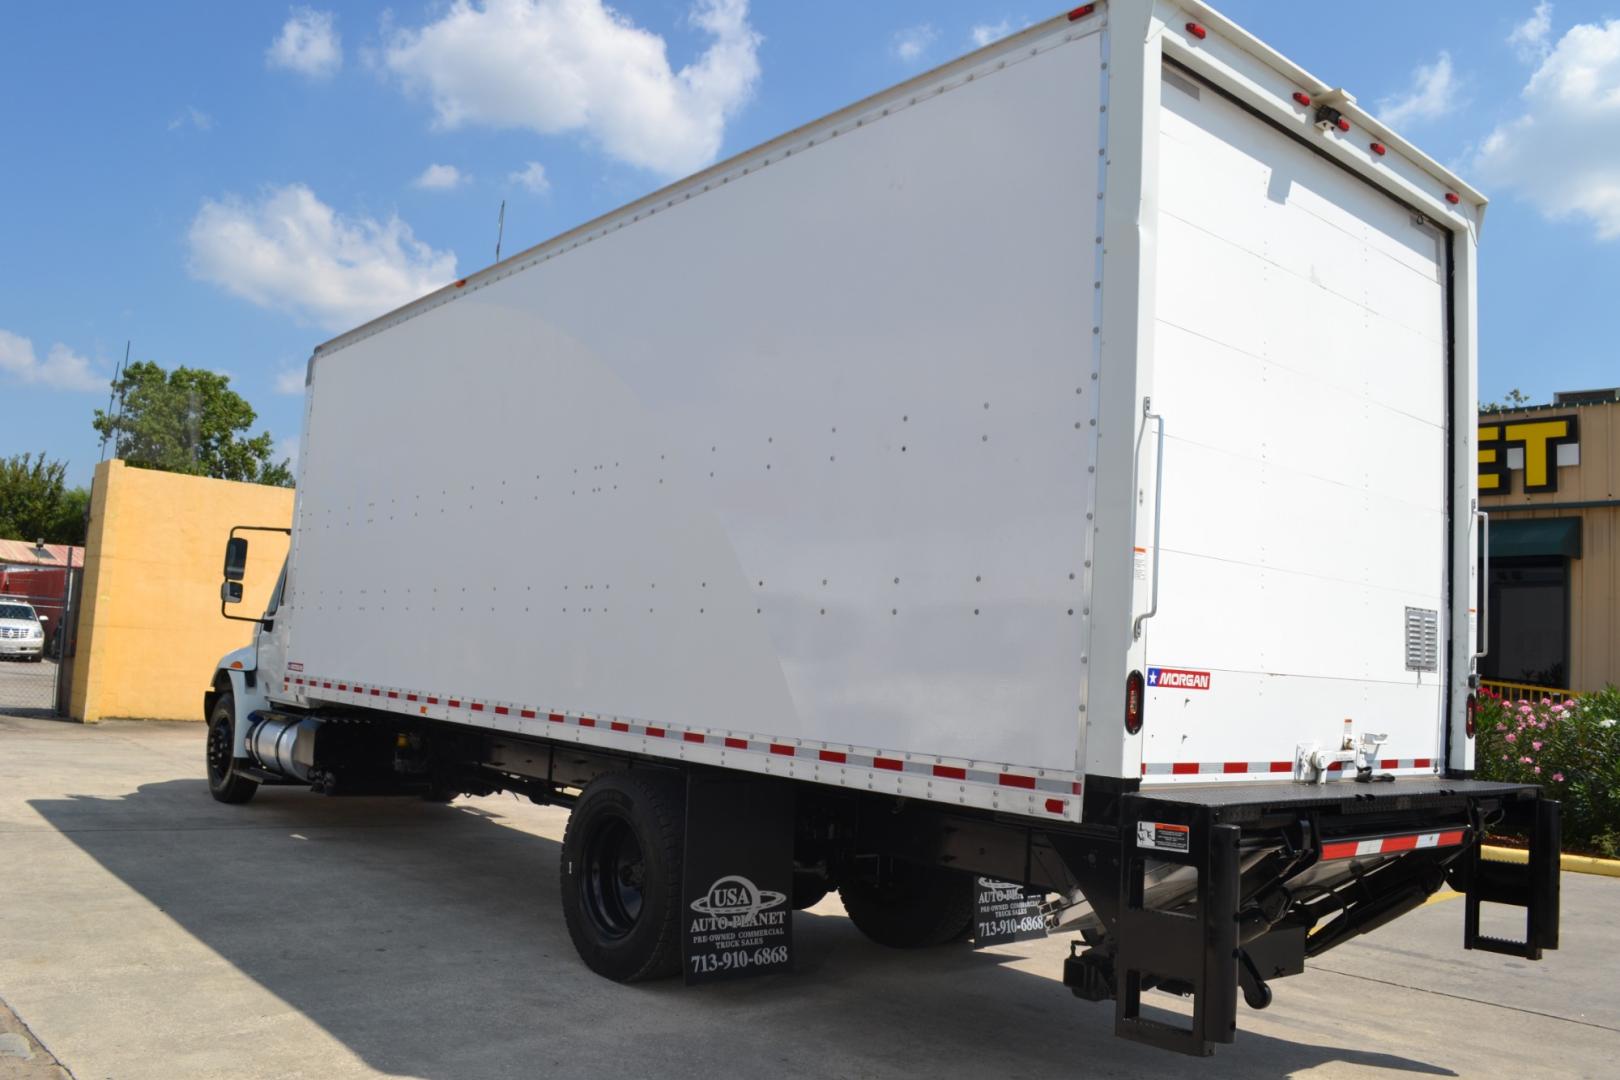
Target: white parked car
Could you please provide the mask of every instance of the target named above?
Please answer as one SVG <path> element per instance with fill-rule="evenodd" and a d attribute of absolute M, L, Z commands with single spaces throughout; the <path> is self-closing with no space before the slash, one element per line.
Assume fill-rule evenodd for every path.
<path fill-rule="evenodd" d="M 40 662 L 43 657 L 45 638 L 44 623 L 49 617 L 38 615 L 29 603 L 0 597 L 0 658 L 19 658 L 32 662 Z"/>

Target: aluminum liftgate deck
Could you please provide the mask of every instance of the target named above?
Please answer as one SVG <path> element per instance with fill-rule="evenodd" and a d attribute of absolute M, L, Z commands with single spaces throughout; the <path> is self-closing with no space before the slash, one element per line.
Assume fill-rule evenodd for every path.
<path fill-rule="evenodd" d="M 1266 973 L 1272 977 L 1301 971 L 1304 960 L 1417 907 L 1444 880 L 1466 895 L 1464 947 L 1535 959 L 1558 944 L 1560 806 L 1539 796 L 1539 789 L 1520 785 L 1437 778 L 1310 787 L 1287 783 L 1242 788 L 1228 785 L 1139 792 L 1121 796 L 1119 827 L 1121 886 L 1113 969 L 1117 1035 L 1192 1055 L 1209 1055 L 1215 1044 L 1233 1042 L 1239 988 L 1256 1008 L 1265 1006 L 1270 995 L 1255 958 L 1274 955 L 1285 959 Z M 1408 857 L 1385 859 L 1359 877 L 1360 899 L 1332 922 L 1313 930 L 1314 917 L 1302 921 L 1291 915 L 1269 925 L 1257 923 L 1265 893 L 1277 880 L 1260 875 L 1246 883 L 1240 858 L 1244 840 L 1280 831 L 1297 839 L 1298 853 L 1320 859 L 1360 838 L 1384 838 L 1384 851 L 1412 851 Z M 1192 866 L 1198 873 L 1196 901 L 1180 911 L 1155 910 L 1143 901 L 1149 861 Z M 1142 1016 L 1142 992 L 1155 986 L 1184 989 L 1194 1001 L 1191 1025 L 1185 1028 Z M 1527 865 L 1482 859 L 1479 841 L 1486 829 L 1525 829 L 1531 841 Z M 1521 907 L 1527 916 L 1524 941 L 1510 941 L 1479 934 L 1481 902 Z M 1171 836 L 1186 836 L 1184 851 L 1144 846 L 1141 831 L 1169 825 Z M 1450 856 L 1438 848 L 1426 858 L 1420 850 L 1446 823 L 1463 832 Z M 1083 994 L 1067 967 L 1065 981 Z"/>

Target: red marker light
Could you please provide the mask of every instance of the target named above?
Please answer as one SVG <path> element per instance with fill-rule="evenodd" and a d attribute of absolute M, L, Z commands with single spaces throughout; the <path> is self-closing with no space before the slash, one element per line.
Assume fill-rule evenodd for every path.
<path fill-rule="evenodd" d="M 1341 116 L 1336 122 L 1337 129 L 1342 132 L 1347 132 L 1350 130 L 1351 126 L 1350 122 Z"/>
<path fill-rule="evenodd" d="M 1388 149 L 1381 143 L 1376 141 L 1369 144 L 1371 150 L 1375 155 L 1384 156 Z"/>
<path fill-rule="evenodd" d="M 1297 91 L 1293 93 L 1292 98 L 1297 104 L 1308 107 L 1311 103 L 1311 97 L 1303 92 Z"/>
<path fill-rule="evenodd" d="M 1188 22 L 1185 28 L 1187 32 L 1197 39 L 1202 40 L 1206 38 L 1207 32 L 1205 28 L 1196 22 Z"/>
<path fill-rule="evenodd" d="M 1076 8 L 1068 12 L 1067 17 L 1068 21 L 1073 22 L 1090 15 L 1095 11 L 1096 6 L 1094 3 L 1084 5 Z"/>
<path fill-rule="evenodd" d="M 1128 734 L 1134 735 L 1140 732 L 1143 722 L 1145 687 L 1145 679 L 1140 671 L 1133 671 L 1128 674 L 1126 685 L 1125 727 Z"/>
<path fill-rule="evenodd" d="M 1449 204 L 1456 205 L 1460 203 L 1460 198 L 1458 194 L 1449 192 L 1444 195 L 1445 199 Z"/>
<path fill-rule="evenodd" d="M 1477 697 L 1473 694 L 1469 694 L 1466 700 L 1465 721 L 1465 732 L 1467 737 L 1471 738 L 1475 737 L 1477 712 Z"/>

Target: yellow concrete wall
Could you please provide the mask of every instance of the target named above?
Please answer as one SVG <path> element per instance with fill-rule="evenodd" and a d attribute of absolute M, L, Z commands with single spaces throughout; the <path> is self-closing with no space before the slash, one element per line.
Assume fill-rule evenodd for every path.
<path fill-rule="evenodd" d="M 117 718 L 202 720 L 202 699 L 221 655 L 250 642 L 253 624 L 226 620 L 220 613 L 219 591 L 224 548 L 233 525 L 290 526 L 294 497 L 293 490 L 130 468 L 117 459 L 98 466 L 94 480 L 83 593 L 70 702 L 70 716 L 86 722 Z M 250 555 L 242 603 L 229 609 L 234 615 L 255 616 L 263 612 L 287 549 L 287 538 L 276 534 L 249 533 Z"/>

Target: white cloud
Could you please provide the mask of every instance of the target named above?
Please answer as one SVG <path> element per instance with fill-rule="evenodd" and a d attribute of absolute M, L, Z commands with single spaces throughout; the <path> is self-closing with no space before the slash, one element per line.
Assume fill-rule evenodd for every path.
<path fill-rule="evenodd" d="M 290 469 L 296 472 L 298 462 L 300 441 L 299 436 L 285 436 L 275 440 L 271 457 L 273 462 L 286 461 Z"/>
<path fill-rule="evenodd" d="M 1460 99 L 1460 89 L 1449 53 L 1442 50 L 1433 64 L 1420 66 L 1413 71 L 1411 87 L 1403 94 L 1379 101 L 1377 112 L 1378 119 L 1395 128 L 1404 127 L 1414 122 L 1435 119 L 1464 104 Z"/>
<path fill-rule="evenodd" d="M 43 361 L 38 358 L 31 340 L 0 328 L 0 372 L 22 383 L 72 391 L 106 391 L 110 381 L 107 376 L 94 374 L 88 360 L 60 343 L 53 344 Z"/>
<path fill-rule="evenodd" d="M 667 175 L 679 175 L 705 166 L 719 154 L 726 122 L 750 99 L 760 74 L 757 52 L 761 39 L 748 22 L 748 0 L 696 0 L 689 21 L 714 40 L 698 59 L 676 71 L 670 66 L 663 37 L 639 27 L 600 0 L 454 0 L 440 18 L 420 28 L 389 33 L 380 61 L 408 87 L 431 98 L 437 128 L 452 129 L 472 124 L 501 128 L 525 128 L 543 135 L 583 132 L 617 160 Z"/>
<path fill-rule="evenodd" d="M 205 200 L 188 229 L 189 263 L 192 274 L 262 307 L 286 311 L 330 329 L 342 330 L 384 313 L 457 278 L 456 256 L 416 240 L 409 226 L 395 215 L 383 222 L 366 217 L 347 217 L 320 201 L 306 185 L 294 184 L 268 190 L 254 203 L 230 195 L 221 200 Z"/>
<path fill-rule="evenodd" d="M 278 372 L 274 381 L 275 392 L 282 395 L 297 396 L 302 395 L 305 390 L 306 369 L 302 367 L 285 367 Z"/>
<path fill-rule="evenodd" d="M 266 64 L 270 67 L 291 70 L 310 78 L 319 79 L 330 77 L 341 68 L 343 56 L 340 36 L 335 27 L 335 15 L 330 12 L 320 12 L 307 7 L 295 7 L 276 38 L 266 52 Z"/>
<path fill-rule="evenodd" d="M 509 176 L 509 181 L 522 186 L 532 193 L 538 195 L 547 193 L 550 189 L 550 183 L 543 165 L 537 162 L 530 161 L 523 170 L 513 172 Z"/>
<path fill-rule="evenodd" d="M 933 25 L 925 23 L 899 30 L 894 36 L 892 43 L 892 49 L 895 56 L 903 62 L 909 64 L 918 62 L 939 37 L 939 32 Z"/>
<path fill-rule="evenodd" d="M 1522 92 L 1524 114 L 1496 128 L 1485 140 L 1473 163 L 1483 182 L 1515 190 L 1552 220 L 1583 218 L 1592 222 L 1599 240 L 1620 239 L 1620 18 L 1601 24 L 1579 24 L 1570 29 L 1549 52 Z"/>
<path fill-rule="evenodd" d="M 1548 38 L 1551 28 L 1552 3 L 1548 2 L 1537 3 L 1530 17 L 1516 25 L 1506 41 L 1514 47 L 1520 59 L 1525 62 L 1535 62 L 1544 59 L 1549 53 Z"/>
<path fill-rule="evenodd" d="M 472 178 L 453 165 L 433 163 L 429 165 L 413 183 L 414 187 L 430 190 L 451 190 L 469 182 Z"/>
<path fill-rule="evenodd" d="M 1012 29 L 1012 23 L 1010 19 L 1002 19 L 999 23 L 974 25 L 970 30 L 970 38 L 976 47 L 983 47 L 1008 35 Z"/>
<path fill-rule="evenodd" d="M 180 129 L 189 125 L 197 130 L 204 132 L 210 131 L 214 125 L 214 121 L 211 115 L 193 106 L 188 105 L 186 109 L 170 120 L 168 124 L 168 130 L 173 131 Z"/>

